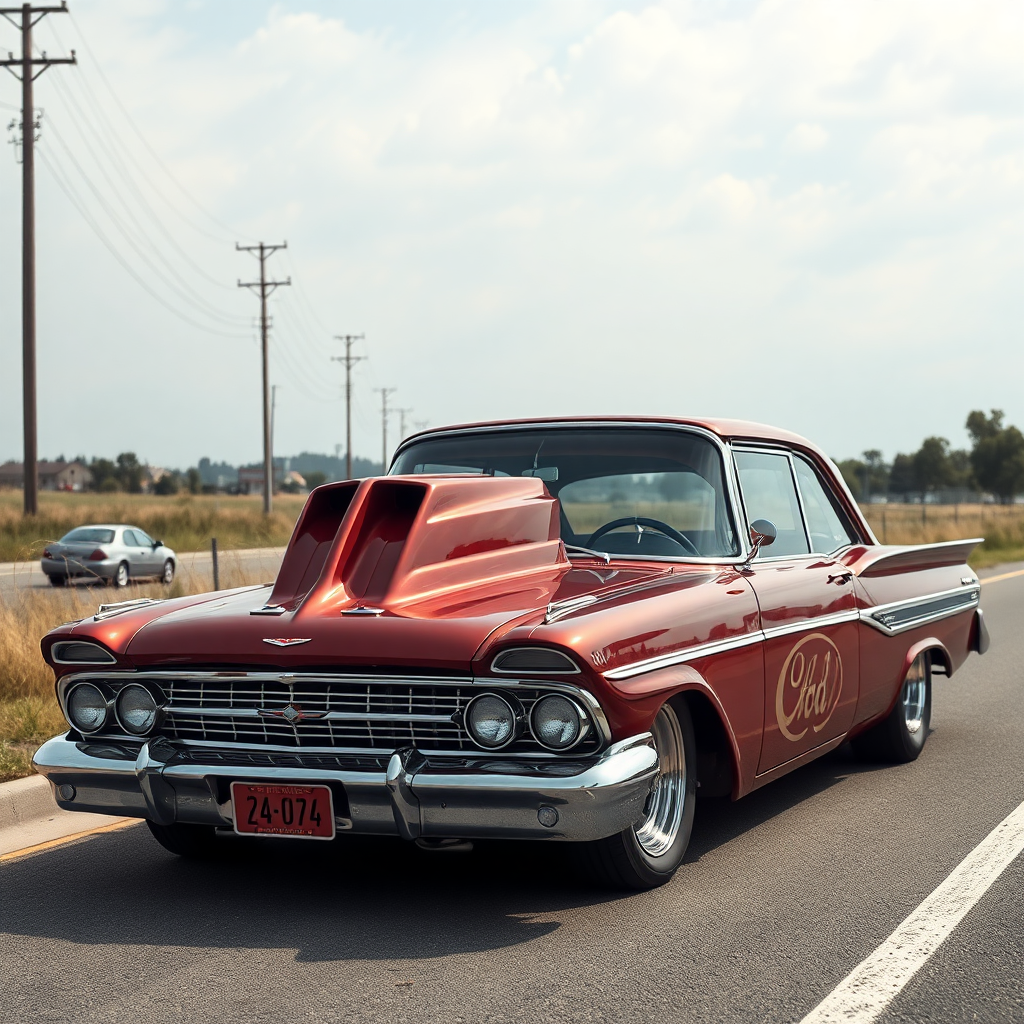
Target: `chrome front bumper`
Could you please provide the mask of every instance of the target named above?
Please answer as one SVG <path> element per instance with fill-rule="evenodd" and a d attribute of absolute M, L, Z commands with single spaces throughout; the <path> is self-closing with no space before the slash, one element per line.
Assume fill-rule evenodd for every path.
<path fill-rule="evenodd" d="M 574 774 L 552 774 L 550 767 L 569 768 L 556 760 L 519 767 L 509 759 L 483 758 L 472 764 L 427 757 L 410 747 L 393 752 L 385 770 L 336 769 L 202 764 L 202 750 L 159 739 L 145 743 L 132 759 L 120 745 L 57 737 L 46 742 L 35 754 L 33 766 L 51 782 L 57 804 L 62 808 L 145 818 L 164 825 L 176 822 L 233 826 L 229 782 L 236 780 L 330 785 L 335 795 L 336 828 L 340 831 L 417 838 L 505 838 L 589 841 L 616 834 L 639 821 L 659 768 L 651 734 L 644 733 L 613 744 Z"/>

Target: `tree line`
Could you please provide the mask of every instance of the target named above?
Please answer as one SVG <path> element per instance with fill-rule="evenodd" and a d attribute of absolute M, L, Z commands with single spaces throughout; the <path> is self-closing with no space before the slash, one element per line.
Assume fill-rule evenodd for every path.
<path fill-rule="evenodd" d="M 864 451 L 861 458 L 842 459 L 838 465 L 855 498 L 862 502 L 879 495 L 898 498 L 906 502 L 917 500 L 924 501 L 938 492 L 955 492 L 958 500 L 964 500 L 969 494 L 989 493 L 1002 503 L 1011 503 L 1017 495 L 1024 493 L 1024 435 L 1016 426 L 1004 424 L 1004 412 L 993 408 L 988 415 L 977 409 L 968 415 L 965 426 L 971 441 L 970 449 L 952 449 L 948 438 L 928 436 L 916 452 L 896 454 L 891 463 L 885 462 L 882 453 L 875 449 Z"/>

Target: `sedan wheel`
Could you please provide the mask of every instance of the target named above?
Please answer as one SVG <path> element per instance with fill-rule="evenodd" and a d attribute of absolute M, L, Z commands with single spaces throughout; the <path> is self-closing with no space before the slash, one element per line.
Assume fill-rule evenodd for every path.
<path fill-rule="evenodd" d="M 67 583 L 67 576 L 59 574 L 48 575 L 49 583 L 54 587 L 64 587 Z"/>
<path fill-rule="evenodd" d="M 895 705 L 889 715 L 881 722 L 851 741 L 855 750 L 864 760 L 906 764 L 916 759 L 923 749 L 930 727 L 931 705 L 931 679 L 930 656 L 926 651 L 916 658 L 908 670 Z"/>
<path fill-rule="evenodd" d="M 121 588 L 126 587 L 129 581 L 129 568 L 127 562 L 121 562 L 118 566 L 113 581 L 114 586 Z"/>
<path fill-rule="evenodd" d="M 659 761 L 659 774 L 646 805 L 644 817 L 635 825 L 621 833 L 593 843 L 581 844 L 581 851 L 591 871 L 603 883 L 612 887 L 637 890 L 654 888 L 669 881 L 681 863 L 688 845 L 693 823 L 696 795 L 694 731 L 686 703 L 681 701 L 666 703 L 659 712 L 651 729 Z"/>
<path fill-rule="evenodd" d="M 175 570 L 173 561 L 171 559 L 167 559 L 164 564 L 161 579 L 162 583 L 166 585 L 170 585 L 174 578 Z"/>

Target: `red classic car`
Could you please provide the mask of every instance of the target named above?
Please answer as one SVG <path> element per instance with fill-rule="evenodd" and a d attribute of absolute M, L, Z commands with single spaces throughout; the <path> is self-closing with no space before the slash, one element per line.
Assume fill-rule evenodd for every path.
<path fill-rule="evenodd" d="M 332 839 L 342 832 L 392 835 L 438 850 L 489 837 L 570 841 L 597 874 L 616 887 L 648 888 L 668 881 L 684 857 L 699 796 L 742 796 L 850 740 L 863 756 L 892 761 L 916 759 L 929 732 L 932 676 L 950 674 L 989 642 L 979 606 L 980 583 L 964 560 L 976 540 L 905 548 L 879 545 L 832 463 L 814 445 L 791 433 L 743 422 L 647 418 L 597 418 L 491 423 L 426 431 L 403 442 L 386 477 L 324 485 L 310 493 L 273 586 L 103 606 L 94 617 L 54 629 L 42 642 L 71 731 L 44 744 L 34 758 L 63 808 L 141 816 L 164 847 L 184 856 L 231 848 L 221 833 Z"/>

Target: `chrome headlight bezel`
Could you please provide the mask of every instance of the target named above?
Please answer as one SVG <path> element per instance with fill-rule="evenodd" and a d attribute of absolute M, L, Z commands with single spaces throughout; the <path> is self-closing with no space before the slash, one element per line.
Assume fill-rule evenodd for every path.
<path fill-rule="evenodd" d="M 462 714 L 462 726 L 471 741 L 481 749 L 492 752 L 504 749 L 521 737 L 526 717 L 524 709 L 519 699 L 507 693 L 487 690 L 474 696 L 466 706 Z M 494 699 L 505 705 L 509 712 L 511 727 L 507 738 L 498 744 L 489 744 L 481 740 L 472 730 L 472 709 L 485 699 Z"/>
<path fill-rule="evenodd" d="M 530 715 L 530 732 L 533 737 L 544 749 L 561 754 L 572 750 L 589 735 L 592 727 L 590 717 L 580 703 L 568 695 L 563 693 L 552 692 L 544 694 L 534 702 Z M 571 742 L 560 746 L 551 744 L 542 739 L 540 731 L 536 723 L 538 712 L 544 704 L 551 701 L 564 701 L 574 713 L 577 719 L 577 731 Z"/>
<path fill-rule="evenodd" d="M 109 690 L 96 681 L 88 680 L 82 680 L 71 685 L 64 695 L 62 710 L 71 727 L 83 735 L 90 736 L 101 732 L 109 725 L 113 703 L 113 697 Z M 85 728 L 74 719 L 72 712 L 72 699 L 74 694 L 84 688 L 88 688 L 97 691 L 104 705 L 104 712 L 103 717 L 99 724 L 93 728 Z"/>
<path fill-rule="evenodd" d="M 162 720 L 165 701 L 163 694 L 154 686 L 149 686 L 139 682 L 129 682 L 119 689 L 113 701 L 115 717 L 120 728 L 129 735 L 138 738 L 149 736 L 159 728 Z M 139 690 L 146 694 L 153 706 L 150 722 L 142 729 L 128 725 L 127 716 L 122 710 L 122 704 L 126 694 L 134 690 Z"/>

